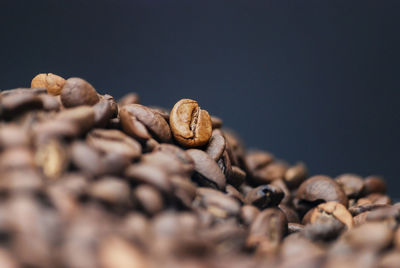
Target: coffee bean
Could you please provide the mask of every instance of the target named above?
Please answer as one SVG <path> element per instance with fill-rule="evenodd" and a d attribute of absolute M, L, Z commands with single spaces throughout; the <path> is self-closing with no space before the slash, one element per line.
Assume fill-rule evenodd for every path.
<path fill-rule="evenodd" d="M 307 177 L 308 173 L 307 169 L 304 163 L 297 163 L 297 164 L 287 169 L 284 176 L 284 179 L 289 188 L 295 188 L 299 186 Z"/>
<path fill-rule="evenodd" d="M 68 122 L 73 124 L 78 128 L 80 133 L 83 133 L 90 129 L 94 124 L 95 123 L 94 118 L 94 111 L 91 107 L 87 106 L 81 106 L 73 108 L 69 109 L 66 109 L 62 111 L 56 115 L 55 120 L 60 121 Z"/>
<path fill-rule="evenodd" d="M 65 146 L 58 141 L 54 139 L 44 144 L 41 144 L 37 149 L 35 155 L 35 161 L 37 166 L 40 167 L 43 173 L 47 178 L 52 179 L 56 179 L 62 175 L 66 169 L 69 163 L 69 158 Z"/>
<path fill-rule="evenodd" d="M 298 223 L 290 222 L 288 224 L 288 234 L 296 233 L 298 232 L 302 232 L 304 229 L 304 225 Z"/>
<path fill-rule="evenodd" d="M 73 164 L 80 170 L 86 174 L 93 176 L 99 175 L 103 173 L 101 162 L 101 157 L 100 153 L 86 144 L 82 142 L 74 142 L 71 146 L 71 159 Z"/>
<path fill-rule="evenodd" d="M 70 78 L 66 80 L 66 81 L 61 91 L 61 100 L 63 105 L 68 108 L 70 107 L 74 107 L 82 105 L 87 105 L 92 106 L 99 102 L 99 97 L 97 92 L 91 84 L 84 80 L 80 78 Z"/>
<path fill-rule="evenodd" d="M 92 183 L 89 187 L 88 192 L 90 196 L 99 200 L 112 204 L 117 205 L 128 206 L 130 198 L 130 191 L 128 183 L 125 181 L 115 177 L 103 177 L 98 180 Z"/>
<path fill-rule="evenodd" d="M 194 161 L 196 174 L 195 175 L 194 180 L 202 186 L 209 186 L 214 188 L 223 189 L 225 188 L 226 180 L 224 175 L 214 160 L 206 153 L 200 150 L 196 149 L 190 149 L 186 151 Z"/>
<path fill-rule="evenodd" d="M 57 75 L 51 73 L 45 74 L 46 73 L 41 73 L 34 77 L 31 82 L 31 88 L 45 88 L 49 94 L 54 95 L 60 95 L 61 91 L 64 86 L 65 82 L 66 82 L 65 79 Z"/>
<path fill-rule="evenodd" d="M 128 167 L 125 172 L 125 176 L 129 178 L 135 182 L 148 184 L 152 185 L 161 190 L 167 192 L 172 192 L 172 186 L 168 177 L 168 174 L 164 171 L 152 165 L 148 164 L 135 164 Z"/>
<path fill-rule="evenodd" d="M 14 147 L 16 148 L 11 148 L 2 152 L 0 155 L 0 170 L 2 171 L 16 169 L 27 169 L 35 167 L 34 155 L 32 151 L 28 148 L 24 147 Z"/>
<path fill-rule="evenodd" d="M 370 176 L 364 179 L 364 187 L 362 193 L 364 196 L 369 194 L 376 193 L 380 193 L 385 194 L 386 192 L 386 185 L 382 178 L 378 176 Z"/>
<path fill-rule="evenodd" d="M 252 223 L 260 212 L 260 211 L 257 207 L 250 205 L 245 205 L 241 207 L 240 214 L 240 218 L 243 223 L 247 226 L 251 225 Z"/>
<path fill-rule="evenodd" d="M 221 157 L 225 150 L 225 139 L 222 134 L 221 130 L 217 129 L 212 131 L 212 135 L 207 146 L 206 152 L 210 155 L 210 157 L 216 161 L 221 158 Z"/>
<path fill-rule="evenodd" d="M 102 99 L 99 102 L 93 106 L 95 127 L 99 127 L 104 128 L 112 117 L 113 115 L 112 107 L 109 101 Z"/>
<path fill-rule="evenodd" d="M 199 196 L 202 207 L 203 206 L 210 212 L 217 217 L 221 218 L 225 218 L 232 215 L 238 215 L 240 210 L 240 205 L 238 201 L 216 190 L 208 188 L 203 188 L 201 187 L 197 189 L 198 198 Z"/>
<path fill-rule="evenodd" d="M 293 209 L 285 205 L 281 204 L 278 206 L 280 210 L 284 213 L 287 219 L 288 223 L 300 223 L 300 220 L 298 215 L 296 211 Z"/>
<path fill-rule="evenodd" d="M 335 201 L 340 203 L 346 207 L 348 201 L 346 196 L 344 192 L 341 188 L 340 185 L 330 178 L 329 177 L 320 175 L 321 176 L 315 176 L 308 179 L 301 184 L 297 192 L 297 198 L 309 202 L 314 203 L 324 201 L 326 202 L 331 201 Z"/>
<path fill-rule="evenodd" d="M 154 134 L 154 138 L 163 142 L 169 142 L 171 139 L 171 131 L 168 124 L 165 120 L 160 114 L 156 113 L 149 108 L 139 104 L 130 104 L 122 107 L 120 111 L 120 116 L 122 127 L 124 131 L 136 138 L 145 140 L 150 139 Z"/>
<path fill-rule="evenodd" d="M 207 111 L 201 109 L 196 101 L 188 99 L 183 99 L 176 103 L 171 111 L 170 116 L 170 123 L 172 132 L 176 141 L 183 146 L 188 147 L 199 147 L 205 145 L 209 140 L 211 136 L 212 132 L 212 124 L 210 116 Z"/>
<path fill-rule="evenodd" d="M 246 203 L 245 202 L 244 196 L 234 187 L 232 185 L 228 184 L 228 186 L 227 184 L 225 190 L 227 194 L 227 195 L 231 197 L 236 199 L 237 200 L 242 204 Z"/>
<path fill-rule="evenodd" d="M 169 174 L 173 174 L 186 176 L 190 176 L 194 170 L 194 165 L 193 161 L 190 163 L 180 161 L 178 158 L 171 157 L 171 154 L 166 153 L 161 151 L 157 151 L 155 152 L 146 154 L 141 158 L 142 162 L 151 164 L 163 170 Z"/>
<path fill-rule="evenodd" d="M 213 129 L 217 129 L 222 127 L 223 123 L 222 119 L 216 116 L 211 116 L 212 128 Z"/>
<path fill-rule="evenodd" d="M 0 149 L 6 149 L 8 148 L 22 146 L 20 147 L 29 146 L 31 142 L 31 136 L 29 132 L 24 130 L 25 129 L 15 124 L 8 124 L 6 125 L 0 125 Z"/>
<path fill-rule="evenodd" d="M 250 227 L 249 234 L 247 241 L 247 244 L 252 247 L 256 247 L 260 250 L 264 252 L 275 252 L 280 244 L 283 238 L 287 232 L 287 222 L 284 213 L 277 209 L 273 208 L 269 208 L 259 213 L 253 222 Z"/>
<path fill-rule="evenodd" d="M 0 104 L 2 112 L 2 117 L 9 120 L 29 111 L 34 110 L 42 109 L 43 105 L 41 98 L 37 96 L 34 92 L 24 91 L 15 91 L 14 93 L 5 95 L 0 99 Z"/>
<path fill-rule="evenodd" d="M 61 105 L 62 105 L 59 99 L 59 98 L 50 95 L 44 94 L 37 95 L 38 96 L 42 102 L 43 108 L 44 110 L 49 111 L 58 111 L 61 109 Z"/>
<path fill-rule="evenodd" d="M 272 185 L 262 185 L 255 188 L 247 194 L 245 200 L 247 204 L 250 204 L 255 206 L 262 210 L 268 207 L 274 207 L 278 205 L 282 199 L 284 195 L 280 188 L 276 187 Z"/>
<path fill-rule="evenodd" d="M 125 156 L 131 159 L 136 159 L 140 157 L 141 153 L 141 145 L 136 141 L 122 132 L 118 130 L 95 129 L 88 133 L 86 140 L 87 144 L 91 146 L 104 153 L 111 153 L 120 154 Z"/>
<path fill-rule="evenodd" d="M 134 189 L 133 194 L 134 198 L 141 208 L 147 213 L 151 215 L 153 215 L 163 210 L 163 199 L 161 193 L 155 188 L 149 185 L 140 185 Z"/>
<path fill-rule="evenodd" d="M 357 175 L 351 174 L 344 174 L 339 176 L 335 179 L 335 180 L 342 188 L 348 198 L 351 198 L 358 197 L 363 189 L 364 185 L 364 183 L 361 177 Z"/>
<path fill-rule="evenodd" d="M 255 152 L 251 152 L 246 155 L 246 164 L 249 170 L 254 173 L 258 170 L 266 167 L 266 166 L 274 161 L 274 156 L 266 152 L 256 151 Z"/>
<path fill-rule="evenodd" d="M 310 223 L 313 224 L 320 221 L 324 221 L 323 217 L 324 218 L 327 218 L 332 217 L 336 219 L 342 223 L 349 229 L 353 227 L 353 220 L 352 216 L 348 210 L 347 211 L 346 207 L 339 203 L 334 201 L 330 201 L 330 202 L 323 203 L 317 206 L 314 210 L 312 214 L 311 213 Z"/>

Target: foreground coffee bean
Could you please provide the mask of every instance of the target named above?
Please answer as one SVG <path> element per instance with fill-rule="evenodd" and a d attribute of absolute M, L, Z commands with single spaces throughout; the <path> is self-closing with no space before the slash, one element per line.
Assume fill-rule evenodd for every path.
<path fill-rule="evenodd" d="M 209 140 L 211 136 L 212 132 L 212 124 L 210 116 L 207 111 L 201 109 L 196 101 L 188 99 L 183 99 L 176 103 L 171 111 L 170 116 L 170 123 L 172 132 L 176 141 L 183 146 L 188 147 L 199 147 L 205 145 Z"/>
<path fill-rule="evenodd" d="M 185 99 L 179 100 L 171 111 L 162 107 L 140 105 L 137 94 L 129 93 L 117 103 L 110 94 L 101 95 L 87 82 L 79 78 L 64 79 L 50 74 L 41 74 L 33 79 L 32 86 L 41 88 L 22 88 L 0 92 L 0 267 L 141 267 L 278 267 L 283 268 L 308 267 L 398 267 L 400 257 L 400 203 L 392 204 L 392 198 L 386 194 L 386 183 L 378 176 L 361 177 L 355 174 L 343 174 L 334 179 L 323 175 L 309 177 L 306 165 L 300 162 L 294 165 L 277 159 L 268 151 L 248 151 L 239 137 L 230 130 L 223 129 L 221 120 L 200 109 L 196 101 Z"/>

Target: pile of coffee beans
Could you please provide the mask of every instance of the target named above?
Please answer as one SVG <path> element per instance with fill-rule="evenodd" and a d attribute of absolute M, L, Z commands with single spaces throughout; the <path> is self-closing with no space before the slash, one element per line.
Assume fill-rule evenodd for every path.
<path fill-rule="evenodd" d="M 400 267 L 400 203 L 393 204 L 386 192 L 385 182 L 378 176 L 361 177 L 354 174 L 344 174 L 334 178 L 323 175 L 310 176 L 304 163 L 291 165 L 267 152 L 259 150 L 247 150 L 240 139 L 232 132 L 223 128 L 222 120 L 210 114 L 193 99 L 180 99 L 171 110 L 139 104 L 139 97 L 132 92 L 118 101 L 108 94 L 102 95 L 88 82 L 79 78 L 66 79 L 50 73 L 34 76 L 30 87 L 5 90 L 0 93 L 0 267 L 133 268 L 162 267 L 364 267 Z"/>

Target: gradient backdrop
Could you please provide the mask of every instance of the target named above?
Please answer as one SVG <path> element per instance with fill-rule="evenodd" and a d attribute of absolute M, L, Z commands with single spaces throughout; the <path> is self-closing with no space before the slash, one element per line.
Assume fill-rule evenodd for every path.
<path fill-rule="evenodd" d="M 292 163 L 298 160 L 305 161 L 313 174 L 322 173 L 334 176 L 344 172 L 354 172 L 362 175 L 383 174 L 388 180 L 390 194 L 400 198 L 399 162 L 400 138 L 400 1 L 319 1 L 196 0 L 174 1 L 161 0 L 35 1 L 1 0 L 0 5 L 0 89 L 28 86 L 32 77 L 38 72 L 52 72 L 66 77 L 77 76 L 87 79 L 102 93 L 109 93 L 117 97 L 131 91 L 139 92 L 143 103 L 170 107 L 181 98 L 194 98 L 212 114 L 222 117 L 226 125 L 236 130 L 250 147 L 263 148 Z"/>

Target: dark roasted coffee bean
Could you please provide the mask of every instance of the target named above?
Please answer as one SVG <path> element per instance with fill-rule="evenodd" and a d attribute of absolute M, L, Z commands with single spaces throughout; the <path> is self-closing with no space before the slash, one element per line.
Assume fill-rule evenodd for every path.
<path fill-rule="evenodd" d="M 223 123 L 222 119 L 216 116 L 211 116 L 212 128 L 213 129 L 217 129 L 222 127 Z"/>
<path fill-rule="evenodd" d="M 344 174 L 339 176 L 334 180 L 342 187 L 342 188 L 348 198 L 353 198 L 358 197 L 363 189 L 364 185 L 364 181 L 363 180 L 360 176 L 353 174 Z"/>
<path fill-rule="evenodd" d="M 141 145 L 135 140 L 118 130 L 95 129 L 88 133 L 86 140 L 87 144 L 106 154 L 111 153 L 124 155 L 130 159 L 138 159 L 141 155 Z"/>
<path fill-rule="evenodd" d="M 247 226 L 251 225 L 254 220 L 260 212 L 260 211 L 257 207 L 250 205 L 243 205 L 240 210 L 240 218 L 243 223 Z"/>
<path fill-rule="evenodd" d="M 373 210 L 366 213 L 365 221 L 371 222 L 371 221 L 384 223 L 391 227 L 391 228 L 395 229 L 400 221 L 400 210 L 394 207 L 390 206 L 386 206 L 384 207 L 378 208 Z"/>
<path fill-rule="evenodd" d="M 194 167 L 194 162 L 192 158 L 186 151 L 182 149 L 177 146 L 170 144 L 158 144 L 154 149 L 155 152 L 161 152 L 167 154 L 172 158 L 177 160 L 183 164 L 184 166 L 184 170 L 190 173 L 193 171 Z"/>
<path fill-rule="evenodd" d="M 68 108 L 83 105 L 87 105 L 92 106 L 99 102 L 99 97 L 97 92 L 91 84 L 84 80 L 80 78 L 70 78 L 66 80 L 66 81 L 61 91 L 61 99 L 63 106 Z"/>
<path fill-rule="evenodd" d="M 246 203 L 249 204 L 253 205 L 261 209 L 264 209 L 268 207 L 273 207 L 278 206 L 284 195 L 281 189 L 272 185 L 262 185 L 255 188 L 248 193 L 245 198 Z"/>
<path fill-rule="evenodd" d="M 246 155 L 246 164 L 250 171 L 254 172 L 255 171 L 262 168 L 266 167 L 266 166 L 274 161 L 274 156 L 266 152 L 258 151 L 253 151 L 255 152 L 251 152 Z"/>
<path fill-rule="evenodd" d="M 168 192 L 172 192 L 172 185 L 169 178 L 168 174 L 164 171 L 152 165 L 142 163 L 144 164 L 137 164 L 131 165 L 126 169 L 125 174 L 126 177 L 130 178 L 133 182 L 149 184 L 163 191 Z"/>
<path fill-rule="evenodd" d="M 183 99 L 176 103 L 171 111 L 170 116 L 170 124 L 172 132 L 176 141 L 180 144 L 185 147 L 199 147 L 205 145 L 209 140 L 211 136 L 212 132 L 212 125 L 211 118 L 207 111 L 201 109 L 196 101 L 188 99 Z"/>
<path fill-rule="evenodd" d="M 119 178 L 107 176 L 108 177 L 103 177 L 97 180 L 90 185 L 88 189 L 88 194 L 93 198 L 115 205 L 121 205 L 126 206 L 129 204 L 130 196 L 130 191 L 128 183 L 124 181 Z"/>
<path fill-rule="evenodd" d="M 86 106 L 80 106 L 78 107 L 73 108 L 69 109 L 66 109 L 57 114 L 55 118 L 53 118 L 57 121 L 67 122 L 72 124 L 76 126 L 79 130 L 80 133 L 83 133 L 90 129 L 94 124 L 95 123 L 94 118 L 94 111 L 92 107 Z"/>
<path fill-rule="evenodd" d="M 304 163 L 297 163 L 297 164 L 287 169 L 284 176 L 285 183 L 289 186 L 288 187 L 292 189 L 297 187 L 307 178 L 308 172 L 306 167 Z"/>
<path fill-rule="evenodd" d="M 180 176 L 173 176 L 172 178 L 171 176 L 171 181 L 173 188 L 174 196 L 180 201 L 183 206 L 187 207 L 191 207 L 193 201 L 196 196 L 196 186 L 190 180 L 190 179 Z"/>
<path fill-rule="evenodd" d="M 73 164 L 84 173 L 93 176 L 99 175 L 103 173 L 101 162 L 101 156 L 99 152 L 85 143 L 81 142 L 74 142 L 71 147 L 71 159 Z"/>
<path fill-rule="evenodd" d="M 212 189 L 199 187 L 197 190 L 197 194 L 200 200 L 201 205 L 205 207 L 210 213 L 219 218 L 226 218 L 226 217 L 238 215 L 240 210 L 240 204 L 237 200 L 230 197 L 224 194 L 219 191 Z"/>
<path fill-rule="evenodd" d="M 354 216 L 356 216 L 364 212 L 365 212 L 377 209 L 382 207 L 386 207 L 386 205 L 378 204 L 367 204 L 363 205 L 359 205 L 355 206 L 349 208 L 349 212 Z"/>
<path fill-rule="evenodd" d="M 196 174 L 194 176 L 195 181 L 202 186 L 208 186 L 220 189 L 225 189 L 226 180 L 224 175 L 221 170 L 216 163 L 208 154 L 203 151 L 196 149 L 191 149 L 186 151 L 194 161 Z"/>
<path fill-rule="evenodd" d="M 271 182 L 271 186 L 272 185 L 278 188 L 283 192 L 284 196 L 280 203 L 283 204 L 291 204 L 292 200 L 291 192 L 290 191 L 283 180 L 281 179 L 277 180 L 275 180 Z"/>
<path fill-rule="evenodd" d="M 347 206 L 348 201 L 346 196 L 340 185 L 330 178 L 326 176 L 318 175 L 320 176 L 315 176 L 308 179 L 301 184 L 297 192 L 297 198 L 298 198 L 307 202 L 314 203 L 323 201 L 327 202 L 328 201 L 335 201 L 340 203 L 345 206 Z"/>
<path fill-rule="evenodd" d="M 170 113 L 169 110 L 168 110 L 164 108 L 152 106 L 150 107 L 148 108 L 150 108 L 155 112 L 159 114 L 168 122 L 169 122 L 169 117 Z"/>
<path fill-rule="evenodd" d="M 94 118 L 95 126 L 98 127 L 102 127 L 102 128 L 106 126 L 113 115 L 112 107 L 109 101 L 102 99 L 98 102 L 98 103 L 93 106 L 94 114 Z"/>
<path fill-rule="evenodd" d="M 165 119 L 159 114 L 153 111 L 149 108 L 145 106 L 138 104 L 130 104 L 123 106 L 120 110 L 120 116 L 122 127 L 128 134 L 139 139 L 146 140 L 152 137 L 163 142 L 169 142 L 171 139 L 171 131 L 169 126 Z"/>
<path fill-rule="evenodd" d="M 81 132 L 79 126 L 70 121 L 65 121 L 50 120 L 35 124 L 32 130 L 33 135 L 34 144 L 39 145 L 47 142 L 54 139 L 69 139 L 78 136 Z"/>
<path fill-rule="evenodd" d="M 112 115 L 113 118 L 118 116 L 118 105 L 115 100 L 111 95 L 106 94 L 104 95 L 100 95 L 100 99 L 108 101 L 111 107 Z"/>
<path fill-rule="evenodd" d="M 43 105 L 42 101 L 34 92 L 24 91 L 20 91 L 16 90 L 15 92 L 5 95 L 0 99 L 0 104 L 2 111 L 2 116 L 6 119 L 10 119 L 15 117 L 25 112 L 32 110 L 42 109 Z"/>
<path fill-rule="evenodd" d="M 216 161 L 221 158 L 222 154 L 224 153 L 225 147 L 225 139 L 220 129 L 216 129 L 212 131 L 212 135 L 207 146 L 206 151 L 210 156 L 210 157 Z"/>
<path fill-rule="evenodd" d="M 179 175 L 190 176 L 194 170 L 194 163 L 185 163 L 176 158 L 172 155 L 168 153 L 161 151 L 155 151 L 155 152 L 144 154 L 141 160 L 145 163 L 156 166 L 169 174 L 174 174 Z"/>
<path fill-rule="evenodd" d="M 262 252 L 275 252 L 278 248 L 283 238 L 287 232 L 287 223 L 286 218 L 283 212 L 278 209 L 273 208 L 269 208 L 259 213 L 255 219 L 250 226 L 249 235 L 247 240 L 247 244 L 251 247 L 257 247 L 258 250 Z"/>
<path fill-rule="evenodd" d="M 376 176 L 370 176 L 364 179 L 364 187 L 362 193 L 364 196 L 367 195 L 374 193 L 380 193 L 385 194 L 386 192 L 386 184 L 383 179 L 382 177 Z"/>
<path fill-rule="evenodd" d="M 333 217 L 320 217 L 312 224 L 307 224 L 304 229 L 303 232 L 305 236 L 313 241 L 328 241 L 334 239 L 339 236 L 341 232 L 345 230 L 345 225 L 337 219 Z"/>
<path fill-rule="evenodd" d="M 133 195 L 134 199 L 138 204 L 140 208 L 144 210 L 147 214 L 153 215 L 159 212 L 163 209 L 163 199 L 161 193 L 155 188 L 149 185 L 140 185 L 133 190 Z"/>
<path fill-rule="evenodd" d="M 278 206 L 285 215 L 287 219 L 288 223 L 300 223 L 300 220 L 298 215 L 296 211 L 293 209 L 285 205 L 281 204 Z"/>
<path fill-rule="evenodd" d="M 228 184 L 225 189 L 226 192 L 228 196 L 235 198 L 237 200 L 242 204 L 246 203 L 245 202 L 244 196 L 234 187 L 232 185 Z"/>

